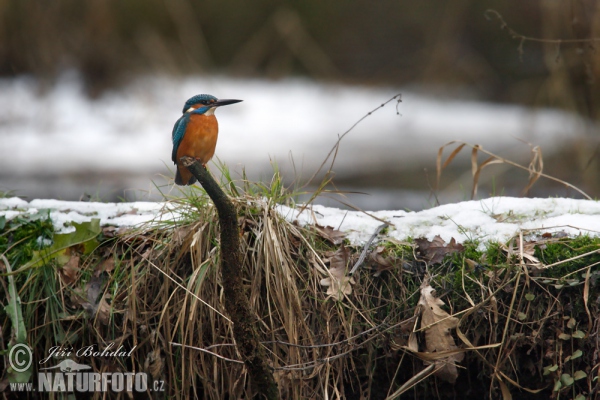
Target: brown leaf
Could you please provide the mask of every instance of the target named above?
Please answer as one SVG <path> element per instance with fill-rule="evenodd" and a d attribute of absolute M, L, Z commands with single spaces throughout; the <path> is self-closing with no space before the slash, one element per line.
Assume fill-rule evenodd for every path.
<path fill-rule="evenodd" d="M 469 259 L 465 258 L 465 261 L 467 265 L 468 266 L 470 271 L 474 271 L 475 270 L 479 267 L 480 267 L 480 263 L 479 265 L 476 261 Z"/>
<path fill-rule="evenodd" d="M 424 238 L 415 239 L 418 249 L 425 261 L 434 264 L 441 263 L 447 254 L 464 251 L 464 246 L 456 242 L 454 238 L 451 239 L 450 243 L 446 245 L 444 240 L 437 234 L 431 242 Z"/>
<path fill-rule="evenodd" d="M 349 253 L 348 249 L 344 246 L 341 246 L 339 250 L 331 257 L 329 272 L 330 276 L 321 280 L 320 284 L 328 287 L 327 296 L 334 297 L 338 300 L 343 299 L 344 295 L 349 295 L 352 291 L 351 285 L 355 283 L 352 277 L 346 275 L 348 271 L 347 264 Z"/>
<path fill-rule="evenodd" d="M 126 215 L 137 215 L 138 213 L 138 209 L 135 207 L 128 211 L 124 211 L 119 213 L 117 213 L 116 217 L 120 217 Z"/>
<path fill-rule="evenodd" d="M 95 317 L 104 325 L 108 325 L 110 318 L 110 306 L 106 300 L 108 296 L 107 294 L 104 294 L 101 298 L 97 305 Z"/>
<path fill-rule="evenodd" d="M 102 279 L 98 277 L 92 277 L 87 283 L 85 287 L 85 291 L 88 302 L 93 304 L 97 304 L 96 302 L 99 296 L 102 291 Z"/>
<path fill-rule="evenodd" d="M 96 318 L 105 325 L 108 324 L 110 316 L 110 307 L 106 300 L 108 296 L 107 294 L 99 295 L 103 292 L 101 278 L 93 275 L 89 282 L 86 284 L 85 289 L 84 296 L 76 296 L 75 302 L 84 308 L 92 318 Z"/>
<path fill-rule="evenodd" d="M 522 254 L 523 262 L 528 265 L 538 267 L 542 267 L 543 265 L 534 255 L 537 242 L 533 241 L 525 241 L 523 244 L 523 252 Z M 516 238 L 516 243 L 513 247 L 513 239 L 509 242 L 508 246 L 501 244 L 501 248 L 507 255 L 509 262 L 514 255 L 520 258 L 521 254 L 520 243 L 520 238 Z"/>
<path fill-rule="evenodd" d="M 159 348 L 153 350 L 148 353 L 144 362 L 144 370 L 150 374 L 154 379 L 158 379 L 162 376 L 164 368 L 164 362 Z"/>
<path fill-rule="evenodd" d="M 417 335 L 415 331 L 418 315 L 416 312 L 413 316 L 405 320 L 400 323 L 401 332 L 403 335 L 396 335 L 395 341 L 404 345 L 411 350 L 417 354 L 419 350 L 419 347 Z M 405 335 L 408 335 L 408 339 L 405 341 Z"/>
<path fill-rule="evenodd" d="M 178 228 L 173 231 L 172 239 L 171 239 L 173 243 L 174 243 L 178 246 L 182 246 L 182 245 L 187 238 L 188 238 L 193 227 L 192 225 L 182 227 Z"/>
<path fill-rule="evenodd" d="M 346 235 L 345 233 L 335 229 L 333 227 L 329 226 L 324 227 L 319 225 L 315 225 L 314 228 L 321 237 L 327 240 L 336 245 L 342 243 Z"/>
<path fill-rule="evenodd" d="M 107 238 L 111 238 L 116 236 L 116 232 L 118 229 L 118 227 L 114 226 L 106 226 L 102 228 L 102 234 Z"/>
<path fill-rule="evenodd" d="M 414 352 L 417 353 L 419 349 L 417 335 L 414 333 L 416 332 L 411 332 L 408 341 L 408 348 Z"/>
<path fill-rule="evenodd" d="M 154 259 L 155 251 L 155 249 L 151 247 L 150 247 L 146 249 L 142 255 L 141 253 L 141 258 L 144 260 L 150 260 Z"/>
<path fill-rule="evenodd" d="M 453 339 L 450 331 L 456 328 L 459 319 L 451 316 L 439 306 L 445 305 L 440 299 L 434 296 L 434 289 L 425 281 L 421 289 L 421 296 L 419 302 L 421 309 L 421 329 L 425 331 L 425 341 L 427 351 L 431 353 L 456 350 L 457 348 Z M 464 353 L 456 353 L 447 357 L 441 358 L 435 361 L 436 369 L 435 375 L 448 382 L 454 383 L 458 377 L 458 373 L 455 362 L 459 362 L 464 358 Z"/>
<path fill-rule="evenodd" d="M 104 272 L 105 272 L 109 273 L 113 271 L 115 267 L 115 263 L 113 255 L 101 261 L 96 267 L 94 272 L 94 276 L 98 277 Z"/>
<path fill-rule="evenodd" d="M 380 276 L 382 272 L 393 269 L 395 265 L 393 261 L 388 258 L 385 258 L 382 254 L 385 249 L 381 246 L 374 251 L 370 255 L 370 259 L 375 265 L 376 271 L 372 276 L 376 277 Z"/>
<path fill-rule="evenodd" d="M 75 281 L 80 270 L 79 265 L 80 261 L 80 257 L 76 254 L 72 254 L 71 256 L 65 265 L 61 267 L 59 271 L 64 283 L 67 285 L 71 285 Z"/>

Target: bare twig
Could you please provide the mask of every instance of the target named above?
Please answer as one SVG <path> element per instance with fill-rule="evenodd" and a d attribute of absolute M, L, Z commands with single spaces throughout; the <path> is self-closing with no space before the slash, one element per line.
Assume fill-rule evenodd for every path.
<path fill-rule="evenodd" d="M 499 12 L 493 9 L 489 9 L 484 12 L 484 16 L 490 21 L 493 17 L 500 21 L 500 29 L 506 30 L 510 35 L 514 39 L 518 39 L 521 41 L 519 46 L 522 48 L 523 43 L 527 41 L 534 42 L 555 44 L 559 45 L 563 43 L 587 43 L 600 41 L 600 38 L 576 39 L 548 39 L 540 38 L 529 36 L 524 35 L 516 31 L 510 27 Z"/>
<path fill-rule="evenodd" d="M 322 169 L 332 155 L 332 154 L 337 153 L 340 143 L 344 137 L 354 129 L 357 125 L 377 111 L 392 101 L 398 99 L 398 102 L 401 102 L 401 94 L 396 94 L 391 98 L 386 101 L 366 114 L 357 121 L 347 130 L 340 136 L 324 160 L 321 165 L 309 180 L 306 185 L 310 183 Z M 335 161 L 335 155 L 329 168 L 329 172 L 331 170 Z"/>
<path fill-rule="evenodd" d="M 244 364 L 244 362 L 243 361 L 231 359 L 210 351 L 203 348 L 192 346 L 182 344 L 173 342 L 168 343 L 172 345 L 195 350 L 203 352 L 209 354 L 225 361 L 234 363 L 239 364 Z"/>
<path fill-rule="evenodd" d="M 264 344 L 275 343 L 294 347 L 303 348 L 317 348 L 330 347 L 350 342 L 373 331 L 382 330 L 378 333 L 386 332 L 387 328 L 381 329 L 388 324 L 383 323 L 383 324 L 378 325 L 351 337 L 341 341 L 333 343 L 314 345 L 303 345 L 291 343 L 286 342 L 277 340 L 276 341 L 260 342 Z"/>
<path fill-rule="evenodd" d="M 384 228 L 388 226 L 387 224 L 382 224 L 377 227 L 375 231 L 371 236 L 367 243 L 363 246 L 363 249 L 359 258 L 349 273 L 350 276 L 354 274 L 356 270 L 360 267 L 366 257 L 367 253 L 368 250 L 373 241 Z"/>
<path fill-rule="evenodd" d="M 330 183 L 333 177 L 332 172 L 333 166 L 335 162 L 341 141 L 345 136 L 353 130 L 356 126 L 375 112 L 394 100 L 397 100 L 397 104 L 401 102 L 401 94 L 397 94 L 366 114 L 358 120 L 348 129 L 341 135 L 339 137 L 317 170 L 304 185 L 303 187 L 307 187 L 322 170 L 332 156 L 331 163 L 319 187 L 321 190 L 329 183 Z M 316 190 L 311 197 L 302 207 L 299 213 L 301 213 L 319 194 L 320 190 Z"/>

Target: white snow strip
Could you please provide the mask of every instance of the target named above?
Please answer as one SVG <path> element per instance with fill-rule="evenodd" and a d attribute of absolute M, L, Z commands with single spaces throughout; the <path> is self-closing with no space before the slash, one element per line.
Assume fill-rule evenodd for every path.
<path fill-rule="evenodd" d="M 469 240 L 480 241 L 482 249 L 487 242 L 506 242 L 521 231 L 529 231 L 550 232 L 563 231 L 571 236 L 586 234 L 594 236 L 600 235 L 600 202 L 559 198 L 543 199 L 533 199 L 502 197 L 496 197 L 483 200 L 449 204 L 418 212 L 392 211 L 377 211 L 368 213 L 394 225 L 389 229 L 388 236 L 401 241 L 410 238 L 424 237 L 431 240 L 437 235 L 447 242 L 453 238 L 460 243 Z M 333 227 L 347 233 L 351 243 L 360 244 L 367 240 L 381 222 L 365 213 L 324 207 L 316 205 L 298 215 L 298 211 L 285 206 L 278 206 L 278 211 L 287 219 L 291 221 L 296 220 L 303 225 L 312 223 Z"/>
<path fill-rule="evenodd" d="M 438 235 L 448 243 L 453 237 L 459 243 L 469 240 L 480 241 L 482 250 L 487 242 L 506 242 L 521 231 L 528 233 L 562 231 L 571 236 L 586 234 L 600 237 L 600 202 L 588 200 L 579 200 L 560 198 L 536 199 L 504 197 L 495 197 L 482 200 L 449 204 L 417 212 L 395 211 L 382 211 L 370 212 L 371 216 L 363 212 L 349 211 L 317 205 L 312 206 L 302 212 L 283 205 L 277 205 L 277 211 L 289 221 L 297 220 L 301 225 L 314 224 L 333 227 L 347 233 L 350 243 L 358 245 L 364 243 L 381 223 L 373 216 L 392 224 L 386 235 L 401 241 L 410 238 L 424 237 L 430 240 Z M 171 203 L 154 203 L 148 202 L 116 203 L 75 202 L 51 200 L 34 200 L 29 202 L 16 198 L 0 199 L 0 215 L 9 220 L 22 213 L 35 214 L 43 210 L 49 210 L 50 216 L 58 232 L 68 232 L 74 230 L 70 223 L 89 221 L 93 218 L 100 218 L 102 225 L 133 227 L 152 221 L 176 220 L 180 218 L 180 214 Z"/>
<path fill-rule="evenodd" d="M 27 202 L 18 198 L 0 199 L 0 216 L 4 216 L 8 221 L 22 214 L 32 215 L 47 211 L 58 233 L 68 233 L 74 231 L 73 222 L 79 223 L 90 221 L 94 218 L 99 218 L 102 226 L 136 227 L 151 221 L 178 220 L 181 214 L 169 203 L 136 202 L 126 203 L 75 202 L 71 201 L 47 200 L 34 200 Z"/>

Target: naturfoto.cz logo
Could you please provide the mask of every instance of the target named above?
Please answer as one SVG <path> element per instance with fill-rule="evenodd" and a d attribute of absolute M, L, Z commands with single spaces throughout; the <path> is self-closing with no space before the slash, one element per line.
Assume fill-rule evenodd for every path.
<path fill-rule="evenodd" d="M 32 383 L 11 383 L 11 391 L 65 392 L 105 392 L 109 391 L 118 392 L 126 391 L 131 392 L 164 391 L 164 381 L 157 381 L 149 382 L 148 375 L 143 372 L 106 372 L 100 373 L 91 371 L 92 367 L 86 364 L 81 364 L 69 358 L 64 359 L 54 366 L 47 362 L 53 358 L 74 357 L 125 357 L 131 355 L 135 347 L 129 351 L 124 350 L 122 346 L 114 350 L 114 343 L 110 343 L 105 349 L 100 351 L 93 346 L 89 346 L 78 350 L 70 349 L 64 349 L 59 346 L 52 347 L 49 351 L 49 356 L 39 362 L 40 367 L 37 376 L 36 389 Z M 24 357 L 16 351 L 9 354 L 9 365 L 16 371 L 23 371 Z M 31 349 L 27 346 L 21 345 L 20 351 L 31 353 Z M 24 368 L 29 368 L 31 363 Z M 27 358 L 31 361 L 31 357 Z"/>

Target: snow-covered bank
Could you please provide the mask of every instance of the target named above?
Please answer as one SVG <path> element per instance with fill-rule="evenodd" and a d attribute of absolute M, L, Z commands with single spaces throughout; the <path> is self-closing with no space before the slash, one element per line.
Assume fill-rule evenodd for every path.
<path fill-rule="evenodd" d="M 298 220 L 302 224 L 316 224 L 333 227 L 347 233 L 348 239 L 354 244 L 360 244 L 367 240 L 383 220 L 392 224 L 386 235 L 397 240 L 422 237 L 433 239 L 437 234 L 448 243 L 453 238 L 458 242 L 475 239 L 483 244 L 487 242 L 506 242 L 521 231 L 532 232 L 563 232 L 571 236 L 586 234 L 600 237 L 600 202 L 588 200 L 577 200 L 560 198 L 538 199 L 496 197 L 477 201 L 469 201 L 441 206 L 418 212 L 394 211 L 380 211 L 369 213 L 342 210 L 315 205 L 299 214 L 298 210 L 283 206 L 277 206 L 278 212 L 290 221 Z M 11 219 L 22 213 L 35 214 L 47 209 L 58 232 L 67 232 L 73 229 L 69 223 L 89 221 L 93 218 L 100 218 L 102 225 L 134 227 L 153 221 L 179 218 L 179 213 L 168 203 L 137 202 L 133 203 L 111 203 L 71 202 L 51 200 L 35 200 L 28 202 L 18 198 L 0 199 L 0 216 Z"/>

